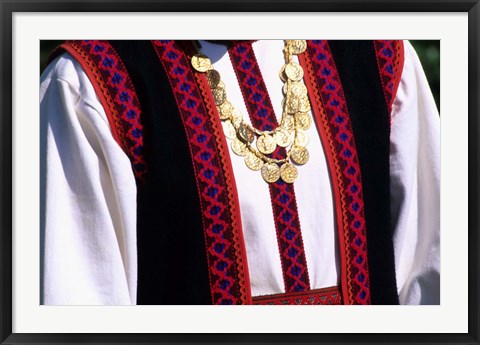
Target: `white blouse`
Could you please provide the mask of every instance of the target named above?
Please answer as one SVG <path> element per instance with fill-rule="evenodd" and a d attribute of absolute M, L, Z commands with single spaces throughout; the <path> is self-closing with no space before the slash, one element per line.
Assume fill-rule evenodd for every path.
<path fill-rule="evenodd" d="M 46 146 L 41 153 L 47 167 L 42 180 L 47 196 L 45 201 L 46 219 L 42 225 L 44 253 L 42 303 L 52 305 L 128 305 L 136 303 L 137 268 L 136 235 L 136 185 L 129 160 L 112 136 L 106 114 L 96 95 L 92 85 L 82 68 L 69 54 L 65 53 L 48 66 L 41 78 L 40 98 L 41 120 L 47 130 L 42 136 L 46 137 Z M 439 304 L 440 298 L 440 210 L 440 122 L 439 115 L 419 60 L 411 44 L 405 40 L 405 64 L 397 94 L 393 104 L 390 144 L 391 210 L 392 221 L 395 226 L 394 242 L 397 285 L 401 304 Z M 308 130 L 310 159 L 306 165 L 299 167 L 299 176 L 294 185 L 311 287 L 320 288 L 339 285 L 339 260 L 335 242 L 336 230 L 332 192 L 324 153 L 315 125 Z M 268 185 L 263 180 L 259 172 L 249 170 L 241 158 L 230 152 L 238 193 L 253 296 L 285 292 Z M 265 40 L 252 44 L 276 114 L 281 117 L 282 83 L 277 72 L 283 64 L 283 41 Z M 229 100 L 249 120 L 241 92 L 225 47 L 202 41 L 202 51 L 210 57 L 226 86 Z"/>

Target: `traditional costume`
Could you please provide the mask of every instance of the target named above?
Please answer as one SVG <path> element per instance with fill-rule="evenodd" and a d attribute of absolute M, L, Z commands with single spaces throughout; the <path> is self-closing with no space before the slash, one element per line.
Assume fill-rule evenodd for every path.
<path fill-rule="evenodd" d="M 65 41 L 41 77 L 41 113 L 44 169 L 42 179 L 45 221 L 42 225 L 42 304 L 439 304 L 439 115 L 418 58 L 408 41 L 166 41 L 91 41 Z"/>

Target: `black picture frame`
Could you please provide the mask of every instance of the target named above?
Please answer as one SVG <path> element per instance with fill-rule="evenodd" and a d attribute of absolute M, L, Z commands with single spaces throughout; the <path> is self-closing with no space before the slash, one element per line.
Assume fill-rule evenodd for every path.
<path fill-rule="evenodd" d="M 0 344 L 110 344 L 229 343 L 244 344 L 289 343 L 306 343 L 369 344 L 374 343 L 417 344 L 479 344 L 479 265 L 478 206 L 479 184 L 478 157 L 479 115 L 478 96 L 480 92 L 479 83 L 479 19 L 480 9 L 479 0 L 456 1 L 452 0 L 392 1 L 378 0 L 360 1 L 346 0 L 324 1 L 320 0 L 274 1 L 264 0 L 223 2 L 219 0 L 185 1 L 179 0 L 107 1 L 29 0 L 0 0 L 1 22 L 0 63 L 0 102 L 1 106 L 0 127 L 1 150 L 0 155 L 0 218 L 1 222 L 0 235 Z M 14 12 L 111 12 L 114 7 L 116 12 L 183 12 L 186 8 L 190 12 L 271 12 L 273 8 L 277 12 L 463 12 L 468 13 L 468 144 L 469 175 L 468 218 L 469 258 L 468 277 L 468 333 L 456 334 L 264 334 L 68 334 L 50 334 L 12 333 L 12 129 L 12 17 Z"/>

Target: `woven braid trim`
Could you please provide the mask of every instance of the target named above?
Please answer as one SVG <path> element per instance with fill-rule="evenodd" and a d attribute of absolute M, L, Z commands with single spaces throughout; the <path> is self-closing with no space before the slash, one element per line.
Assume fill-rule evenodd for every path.
<path fill-rule="evenodd" d="M 253 304 L 258 305 L 342 305 L 342 296 L 337 286 L 333 287 L 311 290 L 305 292 L 289 293 L 269 295 L 253 297 Z"/>
<path fill-rule="evenodd" d="M 342 288 L 344 303 L 349 304 L 370 304 L 370 297 L 366 234 L 366 226 L 364 212 L 360 168 L 355 147 L 354 137 L 349 118 L 345 99 L 339 76 L 330 50 L 326 41 L 308 41 L 307 53 L 301 60 L 307 72 L 308 86 L 312 89 L 310 95 L 315 105 L 313 109 L 317 124 L 322 124 L 320 132 L 325 147 L 332 151 L 326 155 L 330 171 L 334 181 L 334 195 L 337 208 L 337 214 L 342 270 Z M 323 112 L 318 109 L 323 108 Z"/>
<path fill-rule="evenodd" d="M 400 40 L 377 40 L 373 42 L 376 54 L 378 69 L 381 82 L 389 114 L 391 115 L 392 107 L 401 78 L 404 62 L 404 43 Z"/>
<path fill-rule="evenodd" d="M 80 64 L 89 78 L 95 90 L 106 113 L 114 138 L 129 158 L 138 184 L 143 182 L 147 171 L 144 159 L 143 128 L 141 121 L 141 107 L 129 75 L 122 61 L 115 50 L 107 41 L 89 40 L 82 41 L 67 41 L 59 47 L 72 55 Z"/>
<path fill-rule="evenodd" d="M 204 74 L 194 73 L 205 103 L 206 108 L 209 115 L 221 160 L 225 178 L 228 196 L 231 219 L 231 224 L 233 236 L 233 243 L 235 251 L 235 258 L 238 269 L 239 282 L 241 293 L 241 304 L 252 304 L 251 298 L 250 283 L 245 244 L 241 222 L 238 193 L 228 150 L 228 145 L 226 141 L 218 112 L 206 78 Z"/>
<path fill-rule="evenodd" d="M 242 253 L 241 225 L 239 221 L 238 201 L 235 197 L 234 180 L 225 161 L 225 143 L 221 141 L 220 128 L 218 122 L 212 121 L 212 111 L 207 110 L 207 104 L 212 102 L 204 102 L 201 89 L 197 85 L 198 80 L 191 69 L 188 57 L 180 47 L 173 41 L 152 41 L 153 46 L 161 63 L 164 67 L 172 87 L 187 137 L 191 155 L 201 206 L 212 300 L 212 304 L 248 304 L 251 300 L 248 279 L 248 270 L 245 257 Z"/>
<path fill-rule="evenodd" d="M 279 251 L 285 290 L 289 292 L 310 290 L 310 286 L 308 270 L 302 236 L 299 216 L 295 194 L 294 185 L 279 181 L 269 184 L 269 188 Z M 249 115 L 251 121 L 254 126 L 263 130 L 272 130 L 278 126 L 274 110 L 261 72 L 253 50 L 251 42 L 244 42 L 231 46 L 228 51 L 236 74 Z M 285 157 L 285 148 L 278 147 L 271 157 L 278 159 Z"/>
<path fill-rule="evenodd" d="M 129 158 L 132 165 L 132 169 L 138 184 L 143 182 L 147 171 L 144 157 L 143 134 L 143 127 L 141 121 L 141 107 L 130 77 L 122 61 L 111 45 L 106 41 L 67 41 L 59 47 L 72 55 L 80 64 L 89 78 L 98 96 L 107 116 L 114 138 Z"/>

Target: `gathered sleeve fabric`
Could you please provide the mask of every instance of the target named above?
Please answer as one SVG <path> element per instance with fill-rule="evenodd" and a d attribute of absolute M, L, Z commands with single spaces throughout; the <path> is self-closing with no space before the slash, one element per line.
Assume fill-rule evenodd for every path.
<path fill-rule="evenodd" d="M 40 97 L 41 135 L 43 144 L 41 151 L 42 172 L 41 183 L 44 220 L 41 225 L 41 303 L 48 305 L 131 305 L 136 303 L 137 265 L 136 238 L 136 187 L 130 161 L 114 139 L 104 111 L 96 96 L 92 85 L 78 63 L 69 54 L 63 54 L 50 64 L 41 76 Z"/>
<path fill-rule="evenodd" d="M 392 109 L 391 143 L 390 150 L 391 196 L 391 211 L 394 230 L 394 246 L 396 266 L 396 275 L 400 304 L 440 304 L 440 117 L 420 62 L 411 44 L 405 40 L 405 62 L 401 80 Z"/>

